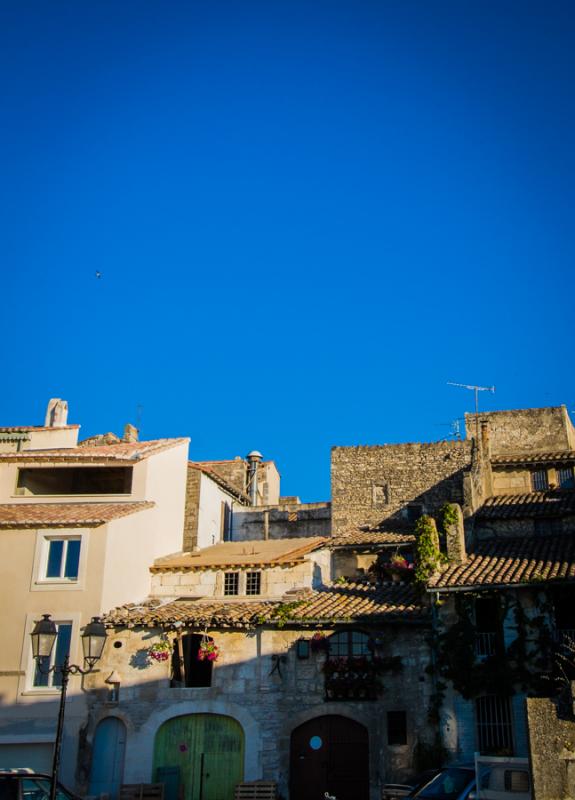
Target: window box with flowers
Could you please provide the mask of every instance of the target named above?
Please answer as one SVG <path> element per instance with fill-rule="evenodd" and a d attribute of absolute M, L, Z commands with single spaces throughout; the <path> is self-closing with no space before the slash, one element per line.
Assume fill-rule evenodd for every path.
<path fill-rule="evenodd" d="M 373 564 L 370 570 L 379 581 L 390 581 L 395 583 L 402 582 L 411 582 L 415 576 L 414 564 L 398 553 L 396 553 L 388 559 L 384 560 L 380 558 Z"/>
<path fill-rule="evenodd" d="M 379 660 L 361 656 L 355 657 L 331 658 L 326 661 L 323 668 L 325 679 L 325 694 L 326 700 L 376 700 L 382 686 L 379 677 L 381 670 Z"/>

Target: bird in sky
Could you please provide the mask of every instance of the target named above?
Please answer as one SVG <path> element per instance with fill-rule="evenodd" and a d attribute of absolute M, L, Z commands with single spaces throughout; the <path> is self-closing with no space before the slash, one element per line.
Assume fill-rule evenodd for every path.
<path fill-rule="evenodd" d="M 96 271 L 95 274 L 96 278 L 99 279 L 102 277 L 102 273 L 100 271 Z"/>

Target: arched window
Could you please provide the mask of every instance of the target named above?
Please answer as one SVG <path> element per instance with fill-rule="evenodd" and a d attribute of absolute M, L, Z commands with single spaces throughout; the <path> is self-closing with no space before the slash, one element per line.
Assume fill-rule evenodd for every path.
<path fill-rule="evenodd" d="M 333 634 L 329 639 L 329 654 L 330 658 L 345 658 L 368 657 L 372 656 L 371 637 L 361 631 L 353 630 L 348 630 Z"/>

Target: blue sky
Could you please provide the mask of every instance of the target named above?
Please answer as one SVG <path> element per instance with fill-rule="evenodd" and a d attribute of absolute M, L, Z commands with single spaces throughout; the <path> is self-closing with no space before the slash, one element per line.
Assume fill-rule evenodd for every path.
<path fill-rule="evenodd" d="M 447 381 L 497 386 L 495 395 L 482 393 L 480 406 L 486 410 L 564 404 L 575 410 L 575 380 L 572 367 L 575 176 L 575 6 L 570 2 L 314 1 L 234 2 L 25 2 L 0 4 L 0 254 L 4 287 L 0 324 L 5 378 L 0 396 L 0 424 L 41 424 L 49 396 L 65 397 L 84 435 L 123 428 L 124 422 L 140 420 L 142 438 L 189 435 L 193 459 L 227 458 L 258 448 L 280 468 L 283 492 L 311 500 L 328 499 L 330 446 L 441 439 L 473 403 L 473 393 L 447 386 Z"/>

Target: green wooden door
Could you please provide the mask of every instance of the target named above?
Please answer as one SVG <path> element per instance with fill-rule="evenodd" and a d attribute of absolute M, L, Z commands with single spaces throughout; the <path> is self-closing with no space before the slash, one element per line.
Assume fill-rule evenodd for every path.
<path fill-rule="evenodd" d="M 181 779 L 181 800 L 233 800 L 234 786 L 243 780 L 244 748 L 244 733 L 238 722 L 230 717 L 208 714 L 198 714 L 173 718 L 162 725 L 156 735 L 154 754 L 154 780 L 161 768 L 179 767 Z"/>

